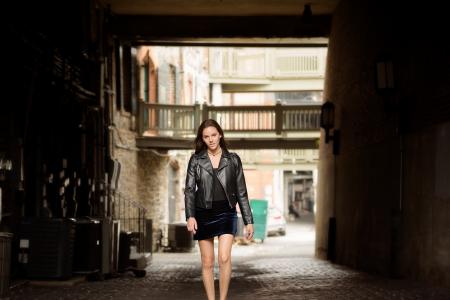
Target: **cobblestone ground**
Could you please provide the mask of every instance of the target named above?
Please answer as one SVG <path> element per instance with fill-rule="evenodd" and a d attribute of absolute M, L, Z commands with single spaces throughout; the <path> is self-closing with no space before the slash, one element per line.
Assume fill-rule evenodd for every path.
<path fill-rule="evenodd" d="M 236 244 L 233 248 L 233 264 L 232 277 L 228 299 L 250 300 L 279 299 L 390 299 L 450 299 L 450 289 L 431 287 L 416 282 L 383 278 L 356 271 L 313 258 L 314 229 L 311 223 L 292 223 L 288 225 L 287 235 L 282 237 L 267 237 L 263 243 L 254 243 L 247 245 Z M 13 290 L 11 299 L 147 299 L 176 300 L 206 299 L 201 279 L 201 268 L 198 247 L 189 253 L 155 253 L 145 278 L 137 278 L 131 273 L 118 278 L 92 282 L 86 282 L 70 287 L 48 288 L 25 286 Z M 216 284 L 216 298 L 218 298 L 218 284 Z M 218 276 L 218 266 L 215 270 L 216 280 Z"/>

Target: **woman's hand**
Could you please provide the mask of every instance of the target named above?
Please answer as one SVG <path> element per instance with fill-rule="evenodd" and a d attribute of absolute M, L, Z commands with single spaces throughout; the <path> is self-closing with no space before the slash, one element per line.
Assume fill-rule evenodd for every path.
<path fill-rule="evenodd" d="M 191 233 L 195 234 L 197 230 L 197 223 L 195 218 L 194 217 L 190 217 L 189 219 L 188 217 L 187 223 L 187 227 L 188 231 L 193 232 Z"/>
<path fill-rule="evenodd" d="M 246 238 L 247 240 L 251 240 L 253 237 L 254 233 L 254 229 L 253 224 L 247 224 L 246 227 Z"/>

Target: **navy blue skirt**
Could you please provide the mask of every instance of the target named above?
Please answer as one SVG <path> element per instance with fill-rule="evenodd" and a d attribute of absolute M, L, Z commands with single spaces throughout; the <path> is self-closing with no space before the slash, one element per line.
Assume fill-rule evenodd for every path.
<path fill-rule="evenodd" d="M 201 240 L 213 238 L 222 234 L 230 234 L 235 235 L 237 231 L 237 217 L 236 208 L 230 208 L 228 201 L 213 201 L 213 206 L 211 209 L 207 209 L 196 207 L 196 213 L 195 217 L 197 222 L 197 230 L 193 237 L 194 240 Z"/>

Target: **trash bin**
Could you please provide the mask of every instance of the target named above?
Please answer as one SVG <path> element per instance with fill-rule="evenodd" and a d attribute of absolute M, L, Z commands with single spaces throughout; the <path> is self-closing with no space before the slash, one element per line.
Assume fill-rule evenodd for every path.
<path fill-rule="evenodd" d="M 8 297 L 9 293 L 10 270 L 11 254 L 11 245 L 12 233 L 0 232 L 0 299 Z"/>
<path fill-rule="evenodd" d="M 254 221 L 254 239 L 260 240 L 263 242 L 267 234 L 267 228 L 268 206 L 268 201 L 264 199 L 250 199 L 250 206 L 251 207 Z"/>

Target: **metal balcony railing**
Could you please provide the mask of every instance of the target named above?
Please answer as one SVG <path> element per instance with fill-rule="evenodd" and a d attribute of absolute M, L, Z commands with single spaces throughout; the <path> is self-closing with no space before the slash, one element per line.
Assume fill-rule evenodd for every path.
<path fill-rule="evenodd" d="M 120 221 L 120 231 L 133 232 L 135 235 L 136 250 L 141 253 L 146 252 L 150 252 L 153 251 L 146 246 L 146 241 L 151 238 L 152 232 L 147 232 L 146 222 L 147 218 L 146 217 L 147 209 L 143 205 L 136 201 L 134 201 L 122 193 L 115 191 L 110 191 L 109 194 L 112 205 L 113 218 Z"/>
<path fill-rule="evenodd" d="M 224 131 L 231 132 L 272 132 L 278 134 L 285 132 L 304 131 L 319 131 L 320 127 L 320 103 L 294 106 L 292 105 L 286 106 L 279 104 L 271 106 L 226 106 L 190 105 L 177 105 L 159 104 L 147 103 L 140 100 L 139 107 L 139 130 L 140 136 L 147 132 L 152 132 L 153 135 L 165 136 L 170 135 L 179 136 L 195 134 L 198 126 L 202 120 L 210 118 L 215 119 L 222 127 Z"/>

